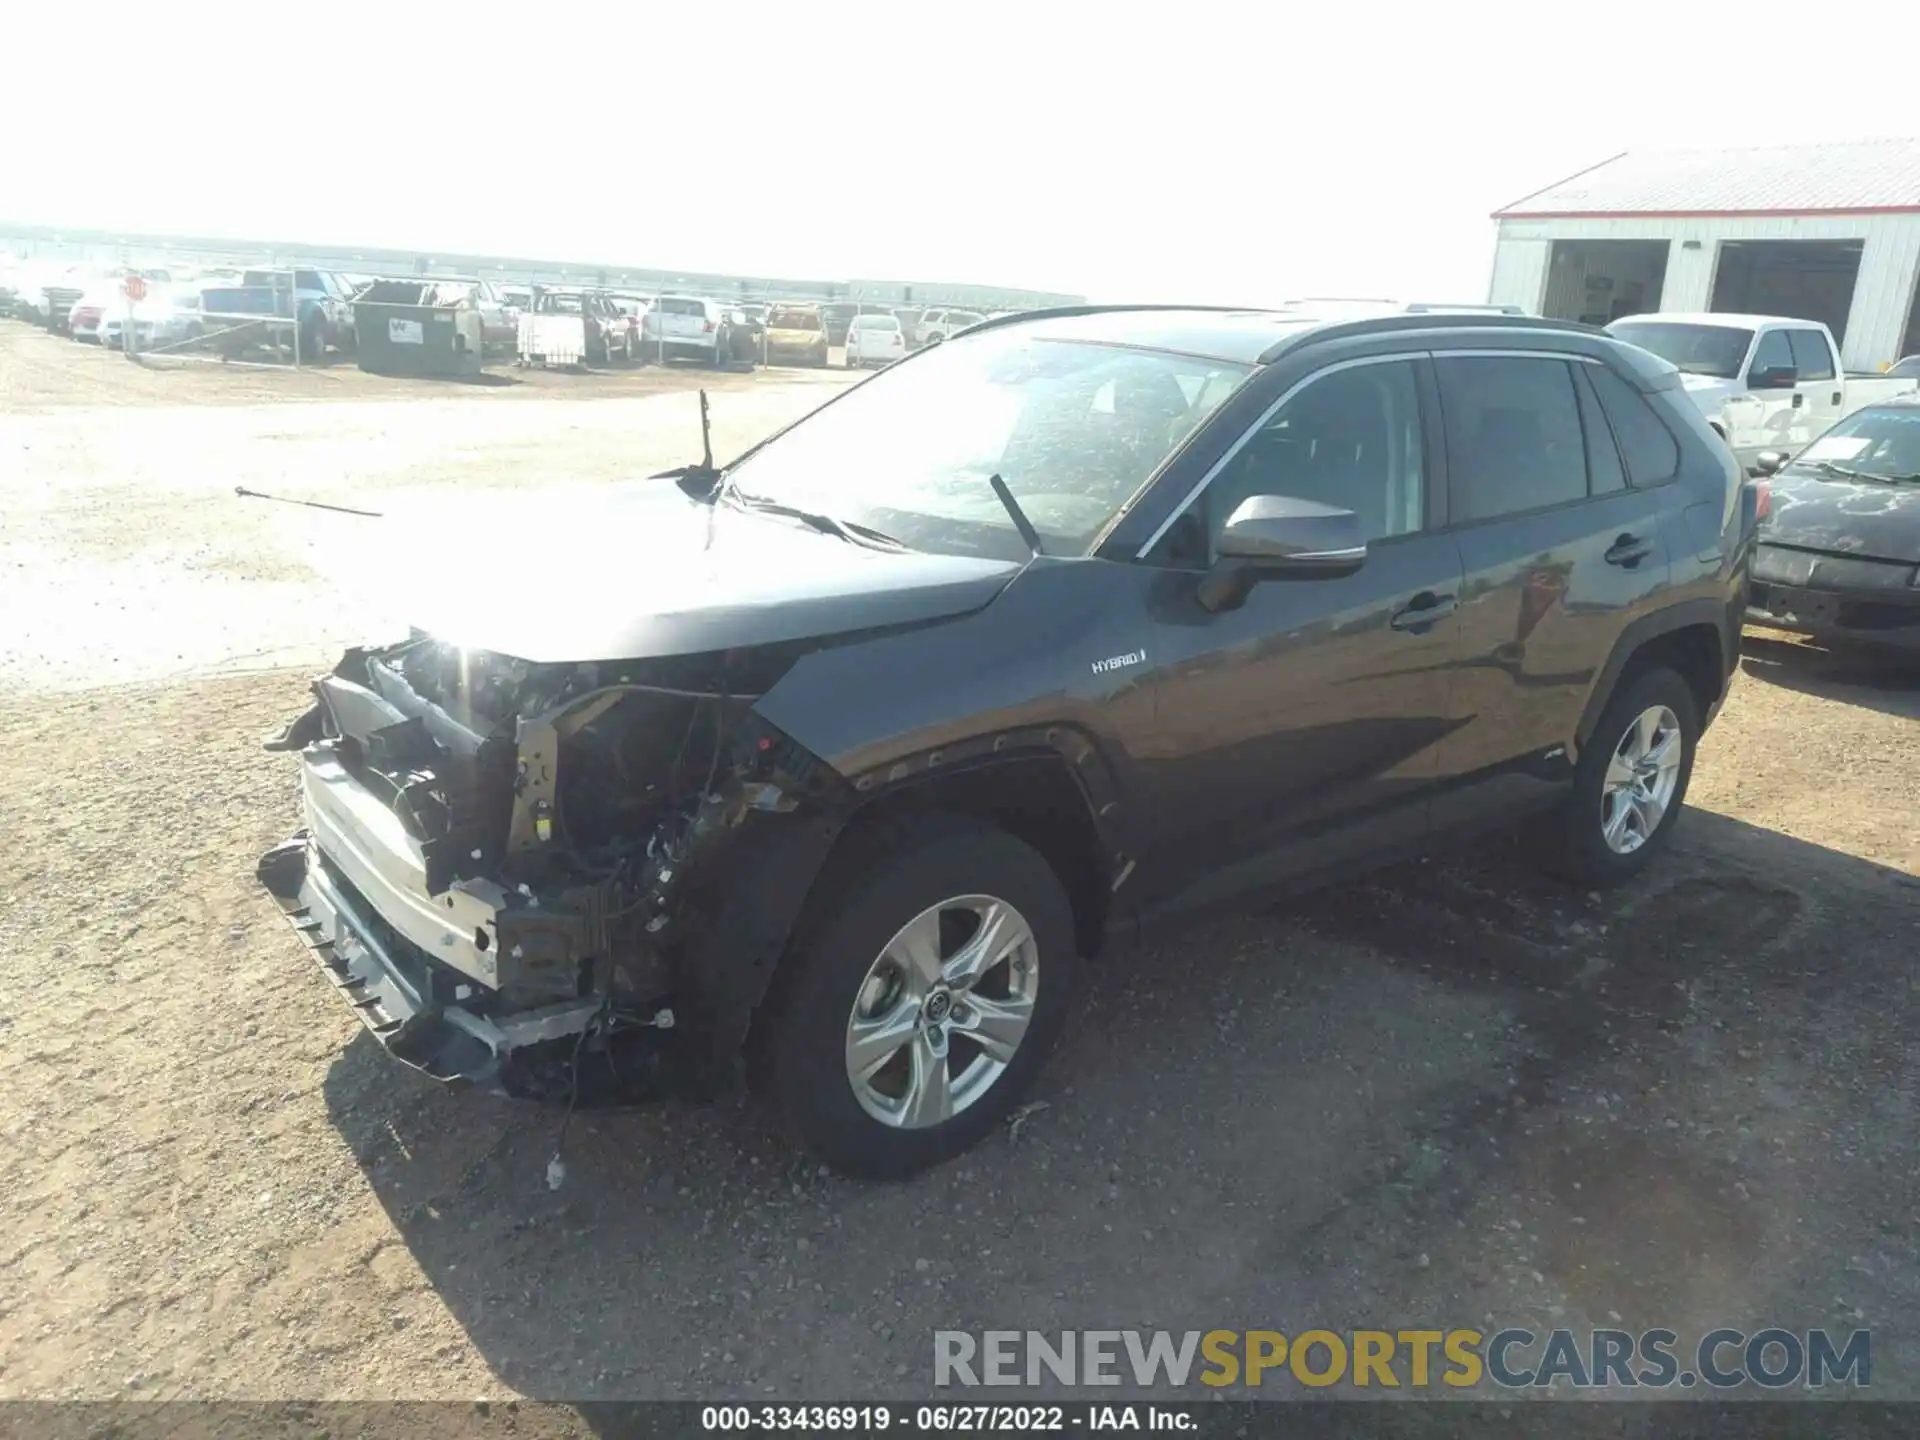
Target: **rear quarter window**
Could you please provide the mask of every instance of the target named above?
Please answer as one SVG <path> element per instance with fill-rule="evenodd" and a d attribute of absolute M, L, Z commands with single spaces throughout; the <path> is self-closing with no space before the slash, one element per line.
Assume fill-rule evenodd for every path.
<path fill-rule="evenodd" d="M 1679 443 L 1647 401 L 1608 368 L 1596 365 L 1584 368 L 1601 403 L 1616 440 L 1630 483 L 1637 487 L 1657 485 L 1673 478 L 1679 469 Z"/>

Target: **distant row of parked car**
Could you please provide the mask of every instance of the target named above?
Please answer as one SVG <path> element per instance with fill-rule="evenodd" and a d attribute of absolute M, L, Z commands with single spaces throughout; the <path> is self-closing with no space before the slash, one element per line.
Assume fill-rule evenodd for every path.
<path fill-rule="evenodd" d="M 707 297 L 666 295 L 650 297 L 602 290 L 554 290 L 535 286 L 523 303 L 532 316 L 580 316 L 578 351 L 589 365 L 688 360 L 722 366 L 759 363 L 828 366 L 834 349 L 842 349 L 849 368 L 885 365 L 924 345 L 935 344 L 988 317 L 984 312 L 948 308 L 914 309 L 855 302 L 767 301 L 728 301 Z M 569 356 L 574 348 L 545 339 L 522 338 L 521 358 L 544 359 L 551 347 Z M 552 332 L 537 319 L 531 331 L 548 338 Z"/>
<path fill-rule="evenodd" d="M 190 269 L 74 266 L 18 266 L 0 271 L 0 312 L 83 342 L 122 346 L 130 326 L 136 347 L 148 351 L 202 343 L 234 354 L 259 343 L 299 344 L 307 357 L 318 360 L 331 348 L 351 352 L 353 345 L 352 298 L 372 277 L 348 277 L 317 270 L 266 267 Z"/>
<path fill-rule="evenodd" d="M 578 357 L 591 366 L 683 359 L 720 366 L 782 363 L 827 366 L 833 349 L 842 349 L 848 367 L 882 366 L 988 318 L 986 312 L 945 307 L 911 308 L 850 301 L 731 301 L 699 296 L 648 296 L 605 289 L 518 286 L 481 279 L 433 277 L 421 282 L 432 306 L 476 310 L 483 359 L 536 359 L 553 322 L 528 317 L 577 318 Z M 81 341 L 121 346 L 129 324 L 142 351 L 193 346 L 236 357 L 252 347 L 295 348 L 308 363 L 357 351 L 353 303 L 377 278 L 301 267 L 192 269 L 28 265 L 0 268 L 0 315 L 10 314 Z M 125 286 L 133 274 L 147 283 L 144 299 L 129 300 Z"/>

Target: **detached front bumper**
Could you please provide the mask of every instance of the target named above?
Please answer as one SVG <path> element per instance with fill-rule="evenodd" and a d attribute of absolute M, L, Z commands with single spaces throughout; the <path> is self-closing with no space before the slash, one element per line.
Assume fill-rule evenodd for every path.
<path fill-rule="evenodd" d="M 606 1015 L 606 996 L 593 985 L 585 960 L 594 919 L 555 895 L 546 899 L 479 878 L 457 878 L 435 891 L 425 849 L 392 808 L 348 769 L 335 742 L 320 740 L 300 750 L 301 802 L 305 829 L 261 858 L 256 871 L 320 966 L 370 1032 L 395 1058 L 439 1080 L 469 1082 L 504 1091 L 507 1061 L 542 1044 L 581 1034 Z"/>
<path fill-rule="evenodd" d="M 504 1092 L 503 1069 L 511 1054 L 585 1031 L 602 1008 L 599 999 L 564 1003 L 495 1020 L 457 1003 L 440 1002 L 434 993 L 445 981 L 408 940 L 398 935 L 316 846 L 311 836 L 303 833 L 268 852 L 259 863 L 260 877 L 323 972 L 376 1040 L 398 1060 L 440 1081 L 472 1083 Z"/>

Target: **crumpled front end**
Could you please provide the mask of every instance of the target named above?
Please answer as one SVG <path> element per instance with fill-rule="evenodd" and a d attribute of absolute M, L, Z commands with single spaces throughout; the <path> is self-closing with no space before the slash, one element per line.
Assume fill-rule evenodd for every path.
<path fill-rule="evenodd" d="M 469 651 L 420 635 L 392 647 L 354 650 L 314 685 L 315 705 L 266 745 L 299 754 L 303 831 L 262 858 L 258 872 L 326 973 L 376 1038 L 396 1057 L 440 1079 L 471 1081 L 517 1094 L 573 1094 L 585 1069 L 627 1096 L 683 1080 L 704 1086 L 737 1048 L 798 905 L 838 831 L 845 790 L 840 778 L 759 718 L 751 704 L 793 660 L 779 646 L 637 663 L 540 664 Z"/>

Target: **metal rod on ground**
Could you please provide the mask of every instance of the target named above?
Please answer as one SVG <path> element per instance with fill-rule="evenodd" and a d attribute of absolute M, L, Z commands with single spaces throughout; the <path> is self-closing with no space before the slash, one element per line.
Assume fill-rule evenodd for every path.
<path fill-rule="evenodd" d="M 244 486 L 235 486 L 235 495 L 241 498 L 257 498 L 370 518 L 384 518 L 383 513 L 320 502 L 276 496 L 250 489 Z"/>

